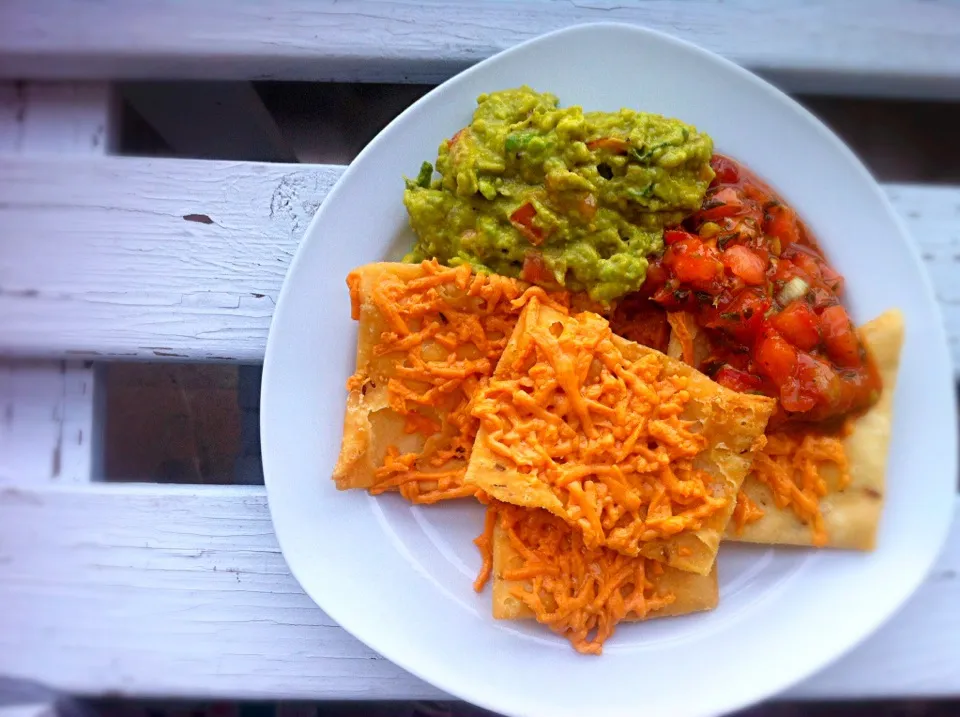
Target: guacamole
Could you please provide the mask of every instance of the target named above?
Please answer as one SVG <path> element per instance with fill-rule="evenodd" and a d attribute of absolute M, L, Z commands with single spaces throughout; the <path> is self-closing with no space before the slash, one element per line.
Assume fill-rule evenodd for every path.
<path fill-rule="evenodd" d="M 523 87 L 479 96 L 472 123 L 440 144 L 435 179 L 432 165 L 425 162 L 416 180 L 408 180 L 404 200 L 417 241 L 407 259 L 414 262 L 433 257 L 450 266 L 468 263 L 478 270 L 521 278 L 550 287 L 562 286 L 573 291 L 585 291 L 596 301 L 607 302 L 638 288 L 645 279 L 648 255 L 663 251 L 662 232 L 699 208 L 713 175 L 710 166 L 712 139 L 680 121 L 629 109 L 611 113 L 583 111 L 580 107 L 560 108 L 556 96 Z"/>

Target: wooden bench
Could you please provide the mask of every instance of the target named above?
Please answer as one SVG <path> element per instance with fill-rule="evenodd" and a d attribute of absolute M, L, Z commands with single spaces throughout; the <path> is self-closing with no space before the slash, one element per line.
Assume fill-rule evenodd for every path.
<path fill-rule="evenodd" d="M 295 0 L 249 5 L 226 1 L 137 3 L 6 0 L 0 8 L 0 422 L 0 673 L 85 695 L 208 696 L 239 698 L 381 699 L 438 697 L 438 691 L 387 662 L 345 633 L 305 596 L 287 570 L 272 532 L 263 487 L 103 483 L 102 479 L 103 365 L 125 360 L 259 363 L 283 276 L 311 217 L 343 170 L 339 165 L 299 164 L 250 86 L 251 80 L 434 83 L 505 47 L 546 31 L 583 21 L 622 20 L 658 28 L 713 49 L 757 71 L 790 92 L 960 100 L 960 6 L 919 0 L 804 2 L 639 1 L 626 6 L 599 0 L 576 2 L 471 0 L 323 3 Z M 946 549 L 921 591 L 887 626 L 844 659 L 788 693 L 798 699 L 960 695 L 960 501 L 958 518 Z M 216 95 L 196 98 L 209 120 L 236 129 L 232 141 L 284 162 L 116 157 L 118 80 L 217 80 Z M 884 184 L 921 252 L 940 301 L 956 364 L 960 364 L 960 185 Z M 145 108 L 167 141 L 206 157 L 191 121 Z"/>

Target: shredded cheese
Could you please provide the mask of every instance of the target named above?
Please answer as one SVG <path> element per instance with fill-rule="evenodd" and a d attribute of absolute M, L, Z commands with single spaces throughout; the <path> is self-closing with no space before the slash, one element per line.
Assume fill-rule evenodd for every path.
<path fill-rule="evenodd" d="M 491 535 L 493 523 L 497 520 L 519 560 L 518 564 L 503 572 L 499 577 L 513 584 L 510 593 L 532 611 L 536 620 L 568 639 L 577 651 L 586 654 L 601 654 L 604 642 L 613 634 L 617 624 L 627 618 L 644 619 L 653 611 L 663 608 L 675 601 L 673 593 L 657 591 L 656 578 L 664 572 L 660 563 L 644 558 L 631 558 L 606 548 L 587 548 L 579 532 L 548 512 L 493 502 L 488 508 L 487 523 Z M 489 544 L 486 531 L 478 541 L 482 553 Z M 484 567 L 490 565 L 492 557 L 484 553 Z"/>
<path fill-rule="evenodd" d="M 403 452 L 395 445 L 389 446 L 381 465 L 376 468 L 373 495 L 395 490 L 411 502 L 428 504 L 443 500 L 475 496 L 477 489 L 463 486 L 463 478 L 477 432 L 478 422 L 470 413 L 469 405 L 478 388 L 491 376 L 525 303 L 532 297 L 556 306 L 565 306 L 566 294 L 547 295 L 543 290 L 503 276 L 473 273 L 470 267 L 444 268 L 435 261 L 422 262 L 423 275 L 408 282 L 388 273 L 372 289 L 369 296 L 386 325 L 374 349 L 374 356 L 388 358 L 387 397 L 390 408 L 404 419 L 404 433 L 422 437 L 422 450 Z M 348 276 L 353 318 L 359 319 L 362 300 L 359 272 Z M 348 380 L 347 389 L 363 391 L 377 380 L 362 368 Z"/>
<path fill-rule="evenodd" d="M 807 430 L 781 430 L 768 434 L 766 446 L 756 454 L 753 469 L 758 479 L 770 488 L 776 505 L 779 509 L 789 508 L 799 519 L 810 527 L 814 545 L 820 547 L 827 545 L 829 538 L 819 501 L 831 492 L 842 490 L 850 484 L 849 464 L 842 439 L 849 428 L 845 427 L 837 433 L 820 433 Z M 837 472 L 836 485 L 828 485 L 824 468 L 832 464 Z"/>
<path fill-rule="evenodd" d="M 664 374 L 661 354 L 649 353 L 634 361 L 627 358 L 614 342 L 607 320 L 586 312 L 573 319 L 540 320 L 541 305 L 535 296 L 527 305 L 522 331 L 516 330 L 516 350 L 506 355 L 494 377 L 478 391 L 471 408 L 485 430 L 480 439 L 500 461 L 518 472 L 543 481 L 562 502 L 564 519 L 581 530 L 587 547 L 607 546 L 627 555 L 637 555 L 642 543 L 701 529 L 705 520 L 728 505 L 730 497 L 714 495 L 710 474 L 694 466 L 694 460 L 706 447 L 706 438 L 681 416 L 691 398 L 686 377 Z"/>
<path fill-rule="evenodd" d="M 765 512 L 741 489 L 738 493 L 737 500 L 732 517 L 735 532 L 738 536 L 742 534 L 744 528 L 748 525 L 761 519 Z"/>

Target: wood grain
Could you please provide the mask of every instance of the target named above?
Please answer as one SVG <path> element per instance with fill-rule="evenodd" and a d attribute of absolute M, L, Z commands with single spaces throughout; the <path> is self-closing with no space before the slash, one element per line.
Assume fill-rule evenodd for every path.
<path fill-rule="evenodd" d="M 65 159 L 11 158 L 0 163 L 0 234 L 10 241 L 0 253 L 0 330 L 5 354 L 63 357 L 236 361 L 252 363 L 261 362 L 271 317 L 286 270 L 310 219 L 344 168 L 334 165 L 292 165 L 239 162 L 129 158 Z M 960 362 L 960 187 L 886 185 L 888 194 L 908 226 L 931 276 L 939 299 L 956 364 Z"/>
<path fill-rule="evenodd" d="M 308 0 L 239 4 L 226 0 L 187 3 L 165 0 L 147 4 L 110 0 L 87 4 L 69 0 L 6 0 L 0 7 L 0 76 L 12 78 L 255 79 L 421 82 L 437 82 L 494 53 L 542 33 L 585 22 L 617 21 L 634 23 L 661 30 L 711 49 L 763 74 L 788 90 L 856 94 L 957 97 L 960 93 L 960 7 L 948 1 L 900 0 L 782 0 L 773 6 L 764 0 L 639 0 L 627 4 L 601 0 L 517 0 L 370 0 L 342 3 L 319 3 Z"/>
<path fill-rule="evenodd" d="M 82 489 L 54 488 L 35 490 L 0 487 L 0 674 L 16 675 L 82 694 L 105 694 L 283 699 L 436 698 L 440 693 L 371 651 L 342 630 L 304 594 L 288 570 L 275 542 L 263 488 L 94 485 Z M 901 613 L 857 650 L 789 694 L 805 698 L 949 695 L 960 691 L 960 613 L 955 609 L 960 596 L 960 524 L 957 520 L 946 549 L 922 589 Z"/>
<path fill-rule="evenodd" d="M 47 482 L 87 482 L 100 455 L 99 431 L 95 421 L 97 372 L 89 363 L 77 360 L 0 360 L 0 484 L 41 484 Z M 0 153 L 28 157 L 42 155 L 102 156 L 110 145 L 113 101 L 111 88 L 105 83 L 56 83 L 0 82 Z M 13 247 L 10 237 L 0 236 L 0 255 L 9 253 Z M 0 181 L 0 204 L 6 194 Z M 0 344 L 6 339 L 0 330 Z"/>

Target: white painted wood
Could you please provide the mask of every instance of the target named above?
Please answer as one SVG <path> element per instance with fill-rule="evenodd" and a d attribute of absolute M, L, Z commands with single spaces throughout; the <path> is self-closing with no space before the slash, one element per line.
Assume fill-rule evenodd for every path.
<path fill-rule="evenodd" d="M 138 82 L 124 84 L 119 89 L 120 94 L 167 143 L 177 155 L 198 159 L 211 158 L 265 161 L 296 161 L 297 157 L 285 139 L 251 83 L 247 82 Z"/>
<path fill-rule="evenodd" d="M 23 677 L 76 693 L 249 698 L 379 699 L 439 697 L 438 692 L 376 655 L 344 632 L 304 595 L 288 571 L 276 544 L 262 487 L 213 488 L 95 484 L 82 489 L 0 489 L 0 674 Z M 921 591 L 892 622 L 850 655 L 790 693 L 802 698 L 954 695 L 960 692 L 960 577 L 960 503 L 949 544 Z"/>
<path fill-rule="evenodd" d="M 914 96 L 960 96 L 960 9 L 955 3 L 918 0 L 781 0 L 773 5 L 765 0 L 639 0 L 629 3 L 589 0 L 562 2 L 555 0 L 369 0 L 341 3 L 306 0 L 239 4 L 230 0 L 131 2 L 116 0 L 88 3 L 75 0 L 7 0 L 0 5 L 0 76 L 47 78 L 269 79 L 437 82 L 487 56 L 543 32 L 589 21 L 626 21 L 659 29 L 695 42 L 757 70 L 792 90 Z"/>
<path fill-rule="evenodd" d="M 105 82 L 0 82 L 0 153 L 29 154 L 103 155 L 108 149 L 114 107 L 111 87 Z"/>
<path fill-rule="evenodd" d="M 123 158 L 63 161 L 31 159 L 0 164 L 0 235 L 7 243 L 0 246 L 0 350 L 10 355 L 27 355 L 261 361 L 272 312 L 287 266 L 314 211 L 341 173 L 343 167 Z M 916 241 L 937 289 L 956 364 L 960 359 L 960 188 L 887 184 L 887 191 Z"/>
<path fill-rule="evenodd" d="M 94 401 L 96 378 L 93 366 L 80 361 L 17 361 L 0 361 L 0 483 L 36 484 L 45 482 L 80 483 L 90 480 L 93 463 L 99 459 L 100 445 L 96 439 Z M 114 107 L 111 88 L 105 83 L 17 83 L 0 83 L 0 154 L 27 156 L 103 155 L 108 148 Z M 0 234 L 0 254 L 11 251 L 13 238 Z M 30 237 L 19 237 L 17 241 L 31 242 Z M 0 330 L 0 344 L 6 340 Z M 0 182 L 0 198 L 5 193 Z"/>
<path fill-rule="evenodd" d="M 57 482 L 62 483 L 84 483 L 90 479 L 94 428 L 94 405 L 95 375 L 92 367 L 79 362 L 10 360 L 0 363 L 0 484 Z"/>

